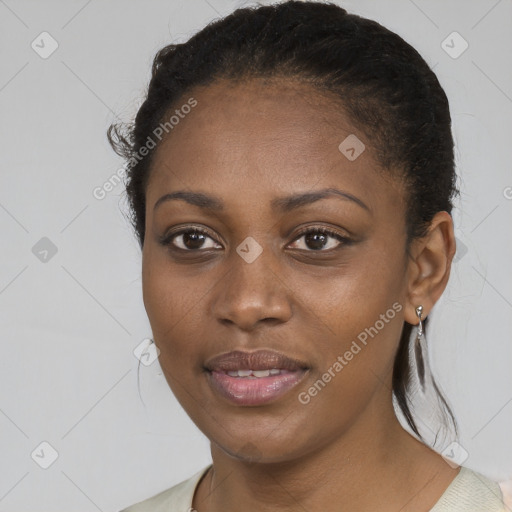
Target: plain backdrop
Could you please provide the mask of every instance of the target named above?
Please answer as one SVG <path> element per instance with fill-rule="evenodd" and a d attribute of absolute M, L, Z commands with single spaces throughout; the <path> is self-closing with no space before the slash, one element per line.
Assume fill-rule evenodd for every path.
<path fill-rule="evenodd" d="M 70 1 L 0 0 L 0 98 L 1 120 L 0 224 L 1 232 L 0 300 L 1 341 L 0 374 L 0 511 L 114 511 L 154 494 L 192 475 L 210 462 L 208 442 L 178 405 L 166 383 L 157 360 L 145 367 L 133 352 L 152 335 L 141 297 L 141 255 L 123 211 L 125 207 L 122 184 L 98 200 L 92 193 L 120 170 L 124 162 L 109 149 L 105 133 L 111 121 L 132 119 L 141 103 L 155 52 L 167 43 L 184 41 L 210 21 L 248 3 L 223 0 L 90 0 Z M 508 0 L 355 0 L 338 2 L 349 11 L 374 19 L 400 34 L 420 52 L 435 71 L 450 100 L 461 198 L 453 212 L 458 248 L 447 290 L 432 312 L 428 335 L 434 371 L 451 404 L 461 428 L 460 444 L 468 454 L 463 464 L 499 481 L 512 477 L 512 236 L 512 171 L 511 130 L 512 110 L 512 2 Z"/>

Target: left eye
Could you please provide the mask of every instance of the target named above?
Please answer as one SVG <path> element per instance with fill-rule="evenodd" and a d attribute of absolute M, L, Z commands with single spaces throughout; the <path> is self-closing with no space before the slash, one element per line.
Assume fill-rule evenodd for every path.
<path fill-rule="evenodd" d="M 292 244 L 299 244 L 292 248 L 309 251 L 314 251 L 329 250 L 340 246 L 349 242 L 347 238 L 333 231 L 319 228 L 315 228 L 302 232 L 300 235 Z M 304 239 L 301 245 L 299 242 L 301 239 Z"/>

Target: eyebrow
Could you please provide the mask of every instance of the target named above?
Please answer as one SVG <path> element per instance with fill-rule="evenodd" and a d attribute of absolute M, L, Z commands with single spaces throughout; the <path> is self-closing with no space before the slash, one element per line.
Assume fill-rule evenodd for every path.
<path fill-rule="evenodd" d="M 271 201 L 271 205 L 272 209 L 285 213 L 301 207 L 307 205 L 311 204 L 319 200 L 332 197 L 353 202 L 369 212 L 371 215 L 371 210 L 362 200 L 351 194 L 331 187 L 315 191 L 302 193 L 284 197 L 277 198 Z M 157 200 L 152 211 L 155 211 L 162 203 L 174 200 L 182 200 L 190 204 L 200 208 L 215 211 L 220 211 L 224 210 L 224 203 L 219 198 L 199 192 L 183 191 L 177 191 L 163 195 Z"/>

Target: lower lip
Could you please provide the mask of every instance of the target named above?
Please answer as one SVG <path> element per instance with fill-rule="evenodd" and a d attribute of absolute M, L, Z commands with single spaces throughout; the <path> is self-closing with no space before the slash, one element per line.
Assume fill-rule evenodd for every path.
<path fill-rule="evenodd" d="M 237 405 L 246 406 L 254 406 L 266 404 L 275 401 L 294 387 L 304 378 L 307 370 L 297 370 L 299 371 L 288 372 L 272 376 L 255 378 L 239 377 L 232 377 L 222 372 L 212 371 L 207 373 L 208 379 L 213 389 L 229 401 Z"/>

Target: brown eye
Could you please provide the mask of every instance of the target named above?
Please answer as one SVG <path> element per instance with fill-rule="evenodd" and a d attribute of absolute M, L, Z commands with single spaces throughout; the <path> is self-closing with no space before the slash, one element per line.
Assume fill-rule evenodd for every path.
<path fill-rule="evenodd" d="M 197 228 L 188 228 L 171 234 L 164 239 L 161 243 L 168 246 L 184 251 L 190 251 L 188 252 L 211 249 L 217 249 L 222 247 L 205 231 Z"/>
<path fill-rule="evenodd" d="M 301 233 L 299 237 L 295 239 L 293 248 L 311 252 L 313 251 L 322 252 L 337 248 L 345 244 L 349 244 L 349 239 L 336 232 L 322 228 L 309 228 Z M 298 243 L 301 239 L 305 239 L 302 243 Z"/>

